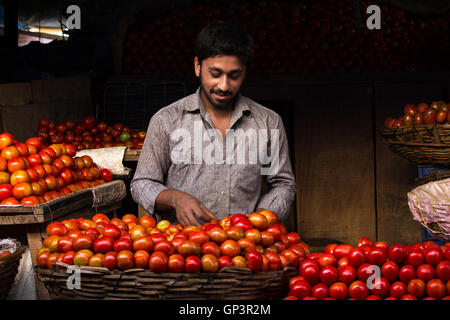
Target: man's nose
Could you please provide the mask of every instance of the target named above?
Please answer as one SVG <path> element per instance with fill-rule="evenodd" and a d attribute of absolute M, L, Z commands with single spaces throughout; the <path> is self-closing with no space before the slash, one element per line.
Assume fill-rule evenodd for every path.
<path fill-rule="evenodd" d="M 222 92 L 226 92 L 229 91 L 229 81 L 227 76 L 226 75 L 222 75 L 224 76 L 220 77 L 218 85 L 218 89 L 222 91 Z"/>

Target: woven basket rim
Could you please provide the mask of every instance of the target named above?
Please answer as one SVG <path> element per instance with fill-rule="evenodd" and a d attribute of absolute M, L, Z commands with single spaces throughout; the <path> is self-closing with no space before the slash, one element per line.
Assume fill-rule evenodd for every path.
<path fill-rule="evenodd" d="M 12 241 L 17 245 L 18 245 L 18 247 L 15 252 L 14 252 L 11 254 L 4 257 L 0 258 L 0 270 L 1 272 L 1 268 L 10 263 L 14 263 L 15 262 L 19 259 L 21 259 L 22 256 L 25 251 L 26 247 L 20 242 L 17 240 L 13 239 Z"/>

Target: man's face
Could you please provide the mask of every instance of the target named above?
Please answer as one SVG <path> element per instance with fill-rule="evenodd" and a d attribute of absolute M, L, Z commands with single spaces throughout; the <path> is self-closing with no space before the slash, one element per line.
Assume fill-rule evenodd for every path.
<path fill-rule="evenodd" d="M 196 57 L 194 61 L 195 65 L 195 71 L 196 75 L 200 80 L 202 92 L 203 95 L 213 107 L 222 110 L 233 107 L 234 99 L 236 95 L 239 91 L 245 77 L 246 70 L 246 66 L 242 64 L 236 56 L 216 56 L 203 60 L 201 65 Z"/>

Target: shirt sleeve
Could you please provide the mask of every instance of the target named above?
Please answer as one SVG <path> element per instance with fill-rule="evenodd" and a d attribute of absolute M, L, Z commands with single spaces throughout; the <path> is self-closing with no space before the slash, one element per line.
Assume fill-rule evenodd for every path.
<path fill-rule="evenodd" d="M 155 212 L 155 202 L 158 195 L 164 190 L 168 189 L 164 184 L 166 174 L 170 164 L 169 149 L 169 135 L 166 130 L 164 124 L 163 119 L 159 114 L 155 114 L 151 119 L 147 131 L 146 137 L 140 154 L 135 173 L 130 185 L 131 194 L 134 201 L 151 214 Z"/>
<path fill-rule="evenodd" d="M 278 142 L 279 149 L 278 156 L 278 161 L 272 152 L 271 153 L 271 165 L 266 174 L 265 177 L 270 189 L 268 193 L 264 194 L 260 199 L 256 208 L 261 208 L 270 210 L 276 213 L 282 221 L 288 219 L 289 209 L 295 198 L 296 190 L 295 178 L 292 169 L 289 157 L 289 148 L 286 133 L 281 119 L 278 115 L 275 129 L 279 129 L 271 132 L 278 132 L 278 137 L 271 135 L 270 144 L 270 151 L 276 151 Z"/>

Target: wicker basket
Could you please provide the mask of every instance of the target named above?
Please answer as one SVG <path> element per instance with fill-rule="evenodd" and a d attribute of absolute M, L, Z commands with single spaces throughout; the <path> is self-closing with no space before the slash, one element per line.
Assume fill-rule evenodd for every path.
<path fill-rule="evenodd" d="M 37 278 L 44 283 L 47 288 L 52 299 L 102 299 L 106 300 L 115 299 L 142 299 L 159 300 L 163 299 L 198 300 L 244 300 L 267 299 L 282 299 L 286 294 L 288 287 L 288 282 L 291 277 L 297 274 L 297 268 L 288 267 L 283 270 L 253 273 L 247 268 L 226 267 L 215 273 L 157 273 L 142 269 L 131 269 L 124 271 L 110 271 L 106 268 L 90 267 L 81 267 L 79 270 L 81 277 L 79 290 L 73 285 L 68 286 L 68 278 L 73 274 L 67 272 L 67 264 L 57 262 L 52 270 L 36 268 Z M 71 277 L 69 283 L 75 283 Z"/>
<path fill-rule="evenodd" d="M 380 134 L 389 145 L 390 150 L 399 155 L 413 162 L 418 165 L 446 165 L 450 164 L 450 124 L 443 124 L 441 125 L 422 125 L 411 127 L 406 127 L 384 128 L 380 129 Z"/>
<path fill-rule="evenodd" d="M 2 258 L 0 258 L 0 299 L 6 299 L 8 293 L 10 289 L 14 282 L 15 278 L 17 274 L 19 264 L 23 254 L 25 251 L 25 247 L 21 243 L 16 240 L 12 241 L 17 245 L 16 249 L 13 253 Z"/>

